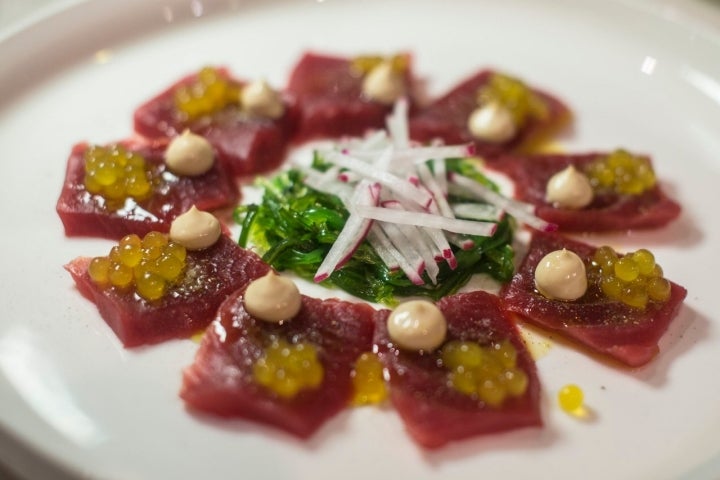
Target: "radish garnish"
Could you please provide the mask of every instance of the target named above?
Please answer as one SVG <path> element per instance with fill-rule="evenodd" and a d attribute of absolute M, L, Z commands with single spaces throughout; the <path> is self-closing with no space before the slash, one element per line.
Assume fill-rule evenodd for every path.
<path fill-rule="evenodd" d="M 442 162 L 444 168 L 444 160 L 447 158 L 466 158 L 472 150 L 469 145 L 461 145 L 457 146 L 415 146 L 404 148 L 393 148 L 393 160 L 392 171 L 399 171 L 410 168 L 412 164 L 424 163 L 429 161 Z M 371 161 L 376 158 L 381 150 L 381 148 L 377 148 L 370 150 L 365 150 L 357 148 L 345 148 L 339 150 L 345 154 L 366 161 Z"/>
<path fill-rule="evenodd" d="M 437 252 L 436 259 L 437 261 L 443 260 L 447 261 L 449 267 L 453 270 L 457 267 L 457 261 L 446 237 L 444 232 L 440 229 L 428 228 L 424 228 L 422 231 L 434 245 Z"/>
<path fill-rule="evenodd" d="M 386 131 L 382 130 L 379 130 L 371 133 L 357 144 L 354 146 L 360 151 L 371 151 L 375 149 L 380 149 L 387 145 L 388 141 L 388 135 Z"/>
<path fill-rule="evenodd" d="M 495 222 L 482 222 L 450 218 L 445 217 L 428 213 L 404 211 L 367 205 L 358 205 L 356 208 L 356 213 L 366 218 L 399 224 L 420 226 L 439 229 L 457 233 L 481 236 L 492 236 L 497 228 Z"/>
<path fill-rule="evenodd" d="M 304 166 L 305 183 L 313 189 L 338 196 L 350 214 L 343 228 L 316 273 L 315 281 L 322 281 L 343 265 L 353 254 L 362 241 L 366 240 L 389 270 L 401 269 L 415 285 L 424 285 L 423 274 L 435 285 L 440 271 L 438 262 L 446 261 L 451 270 L 457 268 L 458 262 L 451 244 L 463 250 L 477 249 L 477 237 L 493 236 L 506 211 L 531 226 L 544 230 L 552 229 L 552 225 L 536 217 L 530 206 L 504 197 L 473 179 L 454 172 L 455 167 L 449 167 L 448 159 L 464 158 L 474 153 L 471 145 L 441 145 L 415 146 L 410 142 L 407 118 L 408 102 L 400 99 L 386 120 L 387 132 L 379 131 L 360 139 L 349 140 L 338 144 L 335 149 L 318 151 L 321 160 L 327 164 L 324 174 Z M 462 197 L 479 199 L 481 203 L 471 202 L 450 204 L 447 196 L 458 194 Z"/>
<path fill-rule="evenodd" d="M 429 242 L 434 246 L 435 257 L 437 261 L 446 260 L 452 271 L 457 267 L 457 261 L 446 237 L 446 233 L 440 229 L 434 228 L 422 228 L 421 233 L 427 236 Z M 421 210 L 415 205 L 402 204 L 402 202 L 392 201 L 382 202 L 383 207 L 389 208 L 393 208 L 397 210 L 407 210 L 419 213 L 426 213 Z M 436 204 L 434 201 L 428 209 L 429 213 L 437 215 L 439 212 Z"/>
<path fill-rule="evenodd" d="M 374 159 L 370 162 L 373 168 L 382 171 L 389 172 L 392 165 L 393 157 L 393 146 L 387 146 L 376 155 Z"/>
<path fill-rule="evenodd" d="M 347 171 L 343 171 L 339 173 L 338 172 L 337 178 L 342 182 L 347 183 L 351 183 L 356 182 L 360 180 L 360 176 L 353 172 Z"/>
<path fill-rule="evenodd" d="M 415 163 L 423 163 L 432 160 L 443 160 L 449 158 L 464 158 L 472 155 L 473 150 L 470 145 L 459 145 L 457 146 L 443 146 L 421 147 L 415 147 L 410 151 L 399 150 L 397 154 L 402 156 L 405 155 L 412 156 Z"/>
<path fill-rule="evenodd" d="M 504 211 L 490 204 L 468 203 L 457 203 L 450 206 L 455 216 L 466 219 L 482 221 L 500 221 L 504 213 Z"/>
<path fill-rule="evenodd" d="M 447 201 L 445 192 L 432 173 L 426 163 L 420 163 L 417 166 L 419 176 L 423 183 L 433 196 L 434 204 L 442 215 L 446 217 L 452 218 L 455 216 L 450 206 Z"/>
<path fill-rule="evenodd" d="M 414 284 L 419 285 L 425 284 L 422 275 L 425 268 L 425 262 L 421 254 L 410 244 L 409 240 L 397 225 L 390 223 L 377 223 L 381 230 L 387 237 L 398 253 L 401 267 L 408 277 Z"/>
<path fill-rule="evenodd" d="M 339 152 L 328 152 L 325 157 L 326 160 L 339 166 L 355 172 L 366 178 L 374 180 L 394 191 L 397 195 L 417 203 L 424 208 L 432 201 L 432 196 L 424 190 L 418 188 L 408 181 L 401 178 L 391 173 L 377 169 L 375 165 L 371 165 L 361 160 Z"/>
<path fill-rule="evenodd" d="M 475 247 L 475 243 L 472 239 L 459 234 L 453 233 L 448 233 L 447 235 L 448 241 L 462 250 L 471 250 Z"/>
<path fill-rule="evenodd" d="M 362 242 L 372 224 L 372 220 L 363 217 L 351 211 L 351 213 L 338 237 L 313 277 L 315 282 L 320 282 L 328 278 L 333 272 L 347 261 Z M 351 202 L 358 206 L 378 204 L 379 196 L 379 186 L 366 181 L 360 181 L 356 189 Z"/>
<path fill-rule="evenodd" d="M 431 244 L 421 230 L 414 226 L 408 225 L 396 224 L 397 228 L 406 236 L 407 240 L 421 256 L 423 260 L 424 270 L 430 279 L 432 284 L 437 284 L 437 276 L 439 269 L 434 251 L 434 245 Z"/>
<path fill-rule="evenodd" d="M 411 270 L 409 263 L 405 269 L 401 264 L 404 259 L 400 254 L 377 224 L 373 224 L 367 234 L 366 238 L 388 269 L 392 271 L 400 268 L 407 274 L 407 270 Z"/>
<path fill-rule="evenodd" d="M 441 157 L 432 161 L 433 171 L 435 181 L 439 189 L 442 193 L 444 197 L 447 197 L 448 192 L 447 183 L 447 179 L 446 164 L 444 159 L 445 157 Z"/>
<path fill-rule="evenodd" d="M 312 169 L 308 169 L 305 173 L 304 184 L 311 188 L 321 192 L 330 194 L 339 197 L 348 210 L 352 203 L 351 199 L 355 188 L 347 183 L 336 181 L 337 174 L 333 175 L 334 179 L 329 180 L 327 175 Z"/>
<path fill-rule="evenodd" d="M 444 259 L 442 247 L 438 248 L 436 243 L 431 236 L 431 231 L 441 235 L 440 230 L 432 229 L 423 229 L 411 224 L 404 224 L 395 222 L 398 229 L 404 234 L 408 241 L 422 257 L 428 276 L 433 284 L 437 284 L 437 275 L 439 272 L 437 261 Z M 383 203 L 384 208 L 407 212 L 401 204 L 397 200 L 392 200 Z"/>
<path fill-rule="evenodd" d="M 534 228 L 544 231 L 553 231 L 557 229 L 556 225 L 545 221 L 534 215 L 534 206 L 508 198 L 479 183 L 472 179 L 456 173 L 452 173 L 450 177 L 451 182 L 460 187 L 465 191 L 477 198 L 488 202 L 506 211 L 517 218 L 520 221 Z"/>
<path fill-rule="evenodd" d="M 392 114 L 387 117 L 386 122 L 387 129 L 393 144 L 397 148 L 407 148 L 410 142 L 409 135 L 409 126 L 407 121 L 408 107 L 408 102 L 406 98 L 401 98 L 395 103 Z"/>

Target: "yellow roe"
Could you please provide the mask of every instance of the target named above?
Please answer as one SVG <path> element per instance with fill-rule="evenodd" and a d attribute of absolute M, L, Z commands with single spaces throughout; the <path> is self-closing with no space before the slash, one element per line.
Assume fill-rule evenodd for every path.
<path fill-rule="evenodd" d="M 620 256 L 610 246 L 603 246 L 596 250 L 588 272 L 589 280 L 598 284 L 604 295 L 611 299 L 620 301 L 632 307 L 644 310 L 649 302 L 657 302 L 661 303 L 669 300 L 671 293 L 671 283 L 663 277 L 662 269 L 655 261 L 654 255 L 648 250 L 642 249 Z"/>
<path fill-rule="evenodd" d="M 366 75 L 377 66 L 386 61 L 390 61 L 393 70 L 397 72 L 403 72 L 407 70 L 409 66 L 409 56 L 400 54 L 391 57 L 375 56 L 359 56 L 352 59 L 351 64 L 351 69 L 361 75 Z"/>
<path fill-rule="evenodd" d="M 383 402 L 387 396 L 387 390 L 384 379 L 383 370 L 383 366 L 376 354 L 369 352 L 365 352 L 357 358 L 352 375 L 352 380 L 354 389 L 354 393 L 352 403 L 355 405 L 360 405 L 377 404 Z"/>
<path fill-rule="evenodd" d="M 316 388 L 323 382 L 324 370 L 322 365 L 318 359 L 316 347 L 310 343 L 290 343 L 280 338 L 272 337 L 269 346 L 264 349 L 263 355 L 253 366 L 253 373 L 255 381 L 274 392 L 279 396 L 285 398 L 291 398 L 297 395 L 302 390 Z"/>
<path fill-rule="evenodd" d="M 135 234 L 124 236 L 117 245 L 111 248 L 110 253 L 105 257 L 97 257 L 91 260 L 88 269 L 89 276 L 97 284 L 104 287 L 113 287 L 121 289 L 134 288 L 137 294 L 147 300 L 156 300 L 162 298 L 170 286 L 182 280 L 186 265 L 186 251 L 182 245 L 169 241 L 166 235 L 159 232 L 149 232 L 142 240 Z"/>
<path fill-rule="evenodd" d="M 175 92 L 175 106 L 188 121 L 205 115 L 209 115 L 221 110 L 230 105 L 239 105 L 240 88 L 222 76 L 217 69 L 206 67 L 199 72 L 195 81 L 188 85 L 179 87 Z"/>
<path fill-rule="evenodd" d="M 521 127 L 531 118 L 543 120 L 549 115 L 548 108 L 544 101 L 540 98 L 520 80 L 503 74 L 494 73 L 487 84 L 478 91 L 478 101 L 481 105 L 492 102 L 496 102 L 508 109 L 512 114 L 516 126 Z"/>
<path fill-rule="evenodd" d="M 89 276 L 94 282 L 101 285 L 105 285 L 109 283 L 109 275 L 111 264 L 110 258 L 104 257 L 96 257 L 91 260 L 88 269 Z"/>
<path fill-rule="evenodd" d="M 558 394 L 558 402 L 562 410 L 572 414 L 580 410 L 583 405 L 584 399 L 584 395 L 582 389 L 576 385 L 572 384 L 568 384 L 561 388 Z"/>
<path fill-rule="evenodd" d="M 587 167 L 586 172 L 595 191 L 611 190 L 619 194 L 632 195 L 639 195 L 655 186 L 656 180 L 654 172 L 647 158 L 636 156 L 622 149 L 618 149 L 609 155 L 592 163 Z"/>
<path fill-rule="evenodd" d="M 144 158 L 138 154 L 127 150 L 119 144 L 105 147 L 99 146 L 92 146 L 85 151 L 84 158 L 85 169 L 84 184 L 89 193 L 99 195 L 112 203 L 119 203 L 130 197 L 139 201 L 148 197 L 152 191 L 150 173 Z"/>
<path fill-rule="evenodd" d="M 490 406 L 498 407 L 509 397 L 520 397 L 526 392 L 528 385 L 528 375 L 516 365 L 517 351 L 510 341 L 506 340 L 486 346 L 482 346 L 475 342 L 461 341 L 454 340 L 446 343 L 441 350 L 441 357 L 444 367 L 449 370 L 448 379 L 451 386 L 458 391 L 466 395 L 477 397 Z"/>

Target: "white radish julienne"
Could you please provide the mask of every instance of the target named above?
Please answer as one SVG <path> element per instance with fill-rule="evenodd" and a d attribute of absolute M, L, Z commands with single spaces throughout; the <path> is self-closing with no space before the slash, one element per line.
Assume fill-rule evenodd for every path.
<path fill-rule="evenodd" d="M 386 127 L 392 141 L 393 146 L 399 149 L 404 148 L 408 148 L 410 145 L 409 132 L 409 126 L 407 120 L 406 122 L 409 107 L 406 99 L 402 98 L 395 103 L 392 115 L 389 115 L 386 121 Z"/>
<path fill-rule="evenodd" d="M 419 228 L 413 224 L 409 223 L 387 221 L 382 224 L 383 226 L 394 225 L 402 234 L 404 238 L 400 246 L 409 245 L 421 256 L 425 271 L 433 284 L 437 284 L 437 276 L 440 271 L 436 261 L 444 259 L 442 251 L 437 249 L 429 234 L 431 230 Z M 384 207 L 380 210 L 401 211 L 407 212 L 397 200 L 390 200 L 382 203 Z M 357 212 L 367 218 L 373 218 L 365 213 Z"/>
<path fill-rule="evenodd" d="M 453 203 L 450 207 L 454 215 L 462 218 L 481 221 L 500 221 L 503 217 L 505 212 L 491 204 L 477 203 Z"/>
<path fill-rule="evenodd" d="M 421 163 L 416 165 L 420 179 L 433 196 L 434 202 L 433 206 L 431 206 L 431 211 L 436 210 L 432 213 L 437 213 L 438 211 L 444 216 L 450 218 L 454 217 L 453 211 L 447 201 L 447 184 L 443 185 L 439 182 L 437 180 L 426 163 Z M 445 162 L 433 162 L 436 164 L 443 163 L 443 167 Z M 433 208 L 434 205 L 438 208 Z"/>
<path fill-rule="evenodd" d="M 420 285 L 425 284 L 422 275 L 426 268 L 426 261 L 421 252 L 417 250 L 416 246 L 411 243 L 410 240 L 400 227 L 396 224 L 384 222 L 375 223 L 383 233 L 389 240 L 394 248 L 394 251 L 398 252 L 406 261 L 400 263 L 401 267 L 405 264 L 403 270 L 414 283 Z M 434 259 L 430 254 L 430 258 L 434 263 Z"/>
<path fill-rule="evenodd" d="M 546 231 L 553 231 L 557 229 L 557 225 L 544 221 L 533 214 L 534 208 L 533 206 L 522 202 L 507 198 L 485 186 L 467 177 L 454 173 L 450 177 L 450 181 L 476 198 L 486 201 L 508 212 L 522 222 L 539 230 Z"/>
<path fill-rule="evenodd" d="M 387 171 L 377 168 L 379 165 L 371 165 L 364 161 L 353 157 L 345 153 L 339 152 L 329 152 L 323 156 L 324 160 L 349 170 L 362 176 L 376 181 L 393 191 L 397 195 L 417 203 L 425 208 L 429 205 L 432 200 L 432 196 L 426 191 L 415 186 L 409 181 L 399 177 Z"/>
<path fill-rule="evenodd" d="M 436 246 L 437 252 L 436 258 L 439 260 L 445 259 L 452 270 L 454 270 L 457 266 L 457 261 L 447 238 L 447 234 L 450 233 L 438 228 L 430 228 L 426 227 L 421 229 L 421 232 L 429 237 L 433 244 Z M 434 203 L 429 208 L 429 212 L 437 216 L 438 210 Z M 410 211 L 418 211 L 417 208 L 411 208 Z M 406 205 L 402 208 L 405 209 Z"/>
<path fill-rule="evenodd" d="M 367 240 L 390 270 L 401 269 L 415 285 L 424 285 L 423 273 L 435 284 L 439 270 L 438 262 L 445 260 L 451 269 L 457 268 L 457 261 L 450 247 L 451 243 L 462 249 L 475 248 L 471 236 L 493 236 L 505 210 L 527 225 L 543 230 L 552 230 L 554 226 L 535 216 L 531 205 L 509 199 L 467 177 L 446 171 L 445 159 L 469 157 L 474 154 L 473 146 L 414 146 L 410 140 L 407 118 L 408 106 L 406 99 L 400 99 L 386 120 L 387 132 L 377 131 L 362 139 L 352 139 L 329 151 L 319 150 L 320 157 L 332 166 L 324 172 L 305 166 L 300 166 L 305 174 L 305 183 L 313 189 L 338 196 L 350 213 L 345 225 L 314 276 L 316 282 L 323 281 L 348 260 L 363 241 Z M 468 203 L 451 205 L 447 199 L 448 193 L 457 193 L 481 200 L 488 204 Z"/>
<path fill-rule="evenodd" d="M 495 233 L 496 225 L 494 222 L 488 222 L 469 220 L 455 219 L 429 213 L 414 212 L 389 208 L 360 205 L 356 206 L 356 212 L 363 217 L 381 221 L 405 225 L 413 225 L 417 226 L 444 230 L 457 233 L 481 236 L 491 236 Z"/>
<path fill-rule="evenodd" d="M 320 282 L 326 279 L 333 271 L 341 266 L 349 259 L 365 237 L 372 224 L 371 220 L 356 213 L 351 210 L 350 215 L 338 237 L 316 272 L 314 280 Z M 358 185 L 352 199 L 357 208 L 367 205 L 378 204 L 380 190 L 378 184 L 362 180 Z"/>

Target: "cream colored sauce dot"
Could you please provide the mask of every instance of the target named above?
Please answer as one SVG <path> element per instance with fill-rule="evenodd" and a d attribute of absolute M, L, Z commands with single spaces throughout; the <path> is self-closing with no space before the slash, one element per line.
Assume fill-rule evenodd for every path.
<path fill-rule="evenodd" d="M 535 270 L 535 286 L 540 293 L 550 299 L 569 301 L 576 300 L 584 295 L 587 289 L 587 277 L 584 263 L 577 254 L 566 249 L 551 252 L 544 256 L 538 264 Z"/>
<path fill-rule="evenodd" d="M 282 116 L 284 112 L 284 105 L 280 96 L 265 80 L 257 80 L 244 86 L 241 91 L 240 101 L 243 109 L 251 115 L 265 118 L 276 119 Z"/>
<path fill-rule="evenodd" d="M 363 95 L 369 99 L 381 103 L 389 105 L 405 95 L 405 84 L 404 79 L 400 72 L 393 68 L 391 61 L 383 61 L 376 66 L 363 78 L 362 89 Z"/>
<path fill-rule="evenodd" d="M 504 143 L 514 138 L 517 132 L 517 128 L 512 114 L 508 109 L 497 102 L 490 102 L 474 110 L 470 115 L 468 119 L 468 129 L 473 137 L 479 140 L 492 143 Z"/>
<path fill-rule="evenodd" d="M 254 317 L 264 321 L 275 323 L 291 319 L 297 315 L 302 305 L 302 297 L 296 285 L 292 280 L 278 275 L 271 270 L 268 274 L 255 280 L 248 285 L 244 295 L 244 305 L 247 312 Z"/>
<path fill-rule="evenodd" d="M 212 168 L 215 158 L 211 144 L 203 137 L 186 130 L 182 134 L 172 139 L 165 152 L 165 161 L 168 167 L 173 173 L 183 176 L 196 176 L 204 174 Z"/>
<path fill-rule="evenodd" d="M 388 333 L 392 341 L 400 347 L 408 350 L 419 351 L 432 351 L 441 345 L 445 340 L 447 329 L 447 323 L 445 317 L 434 303 L 424 300 L 413 300 L 401 304 L 389 315 L 387 322 Z"/>
<path fill-rule="evenodd" d="M 221 225 L 218 219 L 210 213 L 198 210 L 194 205 L 186 212 L 180 215 L 172 222 L 169 235 L 170 239 L 182 245 L 189 250 L 199 250 L 207 248 L 216 243 L 221 234 Z"/>
<path fill-rule="evenodd" d="M 546 188 L 546 201 L 559 208 L 574 209 L 580 209 L 588 205 L 592 202 L 594 195 L 592 186 L 588 177 L 584 174 L 576 169 L 573 165 L 569 166 L 553 175 L 548 182 Z"/>

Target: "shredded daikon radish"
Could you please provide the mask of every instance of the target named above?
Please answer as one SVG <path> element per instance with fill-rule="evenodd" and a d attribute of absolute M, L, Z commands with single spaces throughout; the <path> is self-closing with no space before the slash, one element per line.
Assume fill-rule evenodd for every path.
<path fill-rule="evenodd" d="M 366 218 L 399 224 L 420 226 L 439 229 L 457 233 L 482 236 L 492 236 L 496 229 L 496 224 L 492 222 L 482 222 L 449 218 L 428 213 L 401 211 L 392 209 L 366 205 L 357 205 L 356 209 L 356 213 Z"/>
<path fill-rule="evenodd" d="M 367 234 L 367 240 L 380 257 L 389 270 L 396 270 L 399 268 L 403 270 L 407 276 L 408 270 L 412 270 L 406 262 L 407 269 L 401 265 L 403 258 L 389 240 L 383 231 L 379 228 L 377 224 L 373 224 Z"/>
<path fill-rule="evenodd" d="M 408 147 L 410 143 L 409 134 L 409 128 L 407 120 L 408 112 L 408 102 L 406 98 L 402 98 L 395 102 L 392 114 L 386 119 L 386 124 L 388 132 L 392 140 L 393 146 L 399 149 Z"/>
<path fill-rule="evenodd" d="M 352 211 L 339 235 L 316 272 L 314 278 L 314 282 L 320 282 L 324 280 L 349 259 L 365 237 L 373 221 L 363 217 Z M 352 200 L 355 205 L 359 206 L 376 204 L 379 199 L 379 186 L 366 181 L 361 181 L 356 188 Z"/>
<path fill-rule="evenodd" d="M 442 190 L 442 186 L 438 184 L 435 177 L 430 170 L 426 163 L 421 163 L 417 165 L 417 171 L 422 182 L 434 197 L 434 205 L 436 205 L 439 212 L 445 217 L 452 218 L 455 216 L 450 206 L 447 201 L 445 192 Z"/>
<path fill-rule="evenodd" d="M 423 257 L 409 242 L 409 241 L 402 231 L 394 224 L 381 222 L 376 224 L 381 229 L 395 248 L 403 260 L 400 263 L 401 267 L 411 281 L 417 285 L 425 284 L 422 275 L 425 268 L 425 263 Z M 408 270 L 402 267 L 404 263 L 408 266 Z"/>
<path fill-rule="evenodd" d="M 467 203 L 457 203 L 450 206 L 456 217 L 467 219 L 485 221 L 499 221 L 504 216 L 504 211 L 491 204 Z"/>
<path fill-rule="evenodd" d="M 316 282 L 326 278 L 349 258 L 361 242 L 366 239 L 389 269 L 401 269 L 412 282 L 419 285 L 424 283 L 423 273 L 434 283 L 439 271 L 438 261 L 445 259 L 453 270 L 458 264 L 450 244 L 466 249 L 474 248 L 473 236 L 493 236 L 505 210 L 531 226 L 545 230 L 552 230 L 552 225 L 536 217 L 529 205 L 506 198 L 472 179 L 455 173 L 448 174 L 445 161 L 449 158 L 462 158 L 475 154 L 472 145 L 446 145 L 414 146 L 409 138 L 407 99 L 397 101 L 386 121 L 387 131 L 379 131 L 362 138 L 342 142 L 335 148 L 318 151 L 323 160 L 332 166 L 323 173 L 306 167 L 306 184 L 320 191 L 337 195 L 350 213 L 346 224 L 316 274 Z M 450 205 L 447 194 L 457 192 L 490 204 L 466 203 Z"/>
<path fill-rule="evenodd" d="M 546 231 L 553 231 L 557 229 L 556 225 L 541 219 L 534 215 L 534 207 L 528 204 L 507 198 L 485 186 L 465 176 L 453 173 L 449 180 L 477 198 L 488 202 L 506 211 L 517 218 L 520 221 L 536 229 Z"/>
<path fill-rule="evenodd" d="M 359 174 L 366 178 L 374 180 L 389 188 L 402 197 L 415 202 L 421 206 L 426 207 L 432 201 L 432 196 L 424 190 L 418 188 L 411 183 L 391 173 L 377 169 L 363 161 L 339 152 L 329 152 L 324 159 L 341 167 L 346 168 Z"/>

